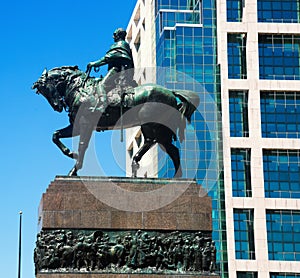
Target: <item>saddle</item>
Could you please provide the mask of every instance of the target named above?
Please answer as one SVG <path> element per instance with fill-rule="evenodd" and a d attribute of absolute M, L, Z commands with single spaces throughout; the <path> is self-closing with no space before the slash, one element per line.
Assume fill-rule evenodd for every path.
<path fill-rule="evenodd" d="M 132 107 L 134 102 L 134 87 L 139 85 L 134 81 L 129 84 L 126 82 L 120 83 L 122 82 L 118 82 L 112 87 L 106 87 L 102 84 L 101 79 L 89 79 L 90 82 L 86 82 L 86 86 L 79 88 L 79 101 L 86 104 L 92 112 L 104 112 L 108 106 L 113 107 Z"/>
<path fill-rule="evenodd" d="M 133 106 L 134 88 L 134 87 L 127 85 L 129 86 L 124 87 L 120 87 L 118 86 L 114 88 L 107 93 L 107 102 L 108 106 L 115 107 L 121 106 L 126 107 L 131 107 Z"/>
<path fill-rule="evenodd" d="M 96 89 L 96 96 L 98 98 L 94 107 L 94 111 L 104 112 L 108 106 L 113 107 L 132 107 L 134 102 L 133 103 L 134 97 L 134 87 L 139 85 L 134 81 L 129 81 L 121 75 L 116 79 L 114 81 L 114 86 L 106 86 L 106 84 L 101 83 L 101 79 Z"/>

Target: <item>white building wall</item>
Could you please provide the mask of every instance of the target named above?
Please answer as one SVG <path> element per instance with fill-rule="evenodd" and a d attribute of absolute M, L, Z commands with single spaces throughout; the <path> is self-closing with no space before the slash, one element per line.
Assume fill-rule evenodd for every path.
<path fill-rule="evenodd" d="M 155 41 L 154 6 L 154 0 L 138 0 L 135 7 L 127 27 L 127 40 L 131 46 L 135 67 L 135 79 L 139 85 L 149 83 L 155 83 L 156 75 Z M 141 134 L 140 127 L 126 129 L 126 146 L 127 150 L 126 155 L 126 172 L 129 177 L 131 174 L 131 167 L 132 155 L 136 154 L 143 141 L 139 144 Z M 140 163 L 141 168 L 138 171 L 138 176 L 157 177 L 158 162 L 157 155 L 157 146 L 155 146 L 145 154 Z"/>
<path fill-rule="evenodd" d="M 266 221 L 266 209 L 300 209 L 300 200 L 294 199 L 289 199 L 265 198 L 263 174 L 263 149 L 300 149 L 300 140 L 292 139 L 274 139 L 262 138 L 261 131 L 260 90 L 274 90 L 299 91 L 300 85 L 300 81 L 259 80 L 259 68 L 258 33 L 283 34 L 300 34 L 300 24 L 295 24 L 257 23 L 257 4 L 256 0 L 246 0 L 243 14 L 244 16 L 242 22 L 227 22 L 226 17 L 226 0 L 217 0 L 217 28 L 218 50 L 218 62 L 221 67 L 222 122 L 224 145 L 224 173 L 226 216 L 228 259 L 228 269 L 230 278 L 236 278 L 236 271 L 258 271 L 258 278 L 269 278 L 269 272 L 282 272 L 299 273 L 300 269 L 300 262 L 280 261 L 268 261 L 268 255 Z M 254 209 L 254 231 L 256 260 L 235 260 L 235 251 L 233 208 L 250 208 Z M 232 197 L 231 156 L 231 148 L 251 148 L 251 172 L 252 194 L 251 198 L 242 198 Z M 229 90 L 248 90 L 248 94 L 249 98 L 248 103 L 249 137 L 239 138 L 230 138 L 229 105 Z M 246 56 L 247 64 L 247 79 L 241 80 L 228 80 L 227 49 L 227 33 L 243 33 L 247 34 Z"/>

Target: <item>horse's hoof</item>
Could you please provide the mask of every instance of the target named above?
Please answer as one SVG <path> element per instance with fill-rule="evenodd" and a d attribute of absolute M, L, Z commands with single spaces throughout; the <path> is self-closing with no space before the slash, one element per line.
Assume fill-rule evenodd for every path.
<path fill-rule="evenodd" d="M 139 163 L 135 161 L 133 161 L 131 167 L 132 165 L 132 178 L 136 178 L 137 176 L 137 171 L 140 167 Z"/>
<path fill-rule="evenodd" d="M 132 171 L 132 176 L 130 177 L 134 178 L 137 178 L 137 171 Z"/>
<path fill-rule="evenodd" d="M 182 170 L 180 169 L 178 169 L 174 176 L 174 178 L 181 178 L 183 174 L 182 175 Z"/>
<path fill-rule="evenodd" d="M 77 171 L 74 167 L 68 174 L 68 176 L 77 176 Z"/>

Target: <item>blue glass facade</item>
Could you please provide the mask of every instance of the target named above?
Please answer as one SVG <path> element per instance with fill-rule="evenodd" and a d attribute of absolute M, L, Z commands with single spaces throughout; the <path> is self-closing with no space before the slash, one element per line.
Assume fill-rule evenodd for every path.
<path fill-rule="evenodd" d="M 265 197 L 272 198 L 300 198 L 300 150 L 263 150 L 263 165 L 264 175 Z"/>
<path fill-rule="evenodd" d="M 235 249 L 236 259 L 242 259 L 255 260 L 255 252 L 254 237 L 253 214 L 253 209 L 234 209 L 234 229 L 235 245 Z"/>
<path fill-rule="evenodd" d="M 235 197 L 251 197 L 252 195 L 251 184 L 251 177 L 250 164 L 251 160 L 250 155 L 250 149 L 232 149 L 231 152 L 231 158 L 232 180 L 232 196 Z"/>
<path fill-rule="evenodd" d="M 256 272 L 251 271 L 247 272 L 239 272 L 238 270 L 237 274 L 237 278 L 256 278 L 258 277 L 258 273 Z"/>
<path fill-rule="evenodd" d="M 248 137 L 249 135 L 248 116 L 248 92 L 246 91 L 229 91 L 229 104 L 230 126 L 230 136 L 233 137 Z"/>
<path fill-rule="evenodd" d="M 300 276 L 300 274 L 298 273 L 270 273 L 270 278 L 299 278 Z"/>
<path fill-rule="evenodd" d="M 243 0 L 228 0 L 226 1 L 227 7 L 227 22 L 240 22 L 242 21 L 243 13 Z"/>
<path fill-rule="evenodd" d="M 299 0 L 257 0 L 258 14 L 258 22 L 291 23 L 299 23 L 299 13 L 300 9 Z"/>
<path fill-rule="evenodd" d="M 247 75 L 246 54 L 246 35 L 244 34 L 228 34 L 227 39 L 228 62 L 228 78 L 231 79 L 247 79 Z"/>
<path fill-rule="evenodd" d="M 183 169 L 183 176 L 189 178 L 196 178 L 198 183 L 205 187 L 212 198 L 213 214 L 213 238 L 216 243 L 217 250 L 221 250 L 217 254 L 218 267 L 223 276 L 227 277 L 226 228 L 225 221 L 224 188 L 222 176 L 219 165 L 222 161 L 222 155 L 219 150 L 220 138 L 220 87 L 219 68 L 217 64 L 216 31 L 216 12 L 215 1 L 206 0 L 202 1 L 196 0 L 156 0 L 155 4 L 156 48 L 157 83 L 178 90 L 183 89 L 199 92 L 200 104 L 192 119 L 192 125 L 187 125 L 185 142 L 180 145 L 181 155 L 181 162 Z M 172 177 L 174 173 L 173 165 L 169 160 L 165 161 L 165 156 L 164 152 L 158 152 L 159 177 Z"/>
<path fill-rule="evenodd" d="M 260 79 L 279 80 L 300 80 L 300 51 L 300 37 L 296 35 L 268 35 L 260 34 L 259 37 L 259 75 Z"/>
<path fill-rule="evenodd" d="M 266 213 L 267 226 L 267 230 L 268 248 L 269 260 L 296 261 L 300 261 L 300 211 L 290 210 L 267 210 Z"/>
<path fill-rule="evenodd" d="M 193 127 L 187 127 L 187 143 L 190 140 L 197 140 L 199 145 L 199 150 L 207 150 L 206 154 L 199 159 L 199 169 L 197 175 L 198 178 L 203 180 L 207 173 L 208 166 L 211 162 L 212 150 L 216 145 L 215 143 L 219 136 L 218 131 L 218 113 L 219 81 L 218 68 L 216 62 L 215 8 L 210 1 L 204 2 L 203 7 L 199 10 L 200 1 L 174 1 L 180 5 L 175 8 L 181 12 L 173 11 L 175 5 L 173 1 L 165 1 L 161 0 L 156 2 L 156 29 L 157 45 L 156 49 L 157 77 L 157 83 L 161 84 L 174 89 L 183 89 L 192 90 L 200 93 L 200 107 L 194 115 L 193 122 Z M 196 9 L 200 15 L 195 18 L 202 19 L 195 25 L 194 17 L 190 19 L 190 22 L 183 24 L 172 21 L 164 24 L 163 29 L 161 26 L 161 18 L 165 18 L 162 14 L 172 14 L 164 9 L 172 9 L 174 14 L 185 13 L 191 9 L 190 2 L 194 2 Z M 172 176 L 168 166 L 165 171 L 160 171 L 161 176 Z M 197 138 L 191 138 L 190 134 L 195 133 L 196 130 Z M 216 169 L 214 179 L 218 174 L 218 169 Z M 189 175 L 185 172 L 185 177 L 195 177 Z"/>
<path fill-rule="evenodd" d="M 261 117 L 262 137 L 267 138 L 300 138 L 300 92 L 264 92 L 264 90 L 261 94 Z"/>

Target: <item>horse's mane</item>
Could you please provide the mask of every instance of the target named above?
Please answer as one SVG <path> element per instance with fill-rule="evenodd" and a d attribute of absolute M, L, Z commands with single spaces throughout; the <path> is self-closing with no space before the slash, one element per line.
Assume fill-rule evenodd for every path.
<path fill-rule="evenodd" d="M 49 73 L 49 78 L 57 80 L 63 78 L 61 79 L 68 78 L 73 78 L 79 76 L 84 75 L 84 72 L 80 71 L 78 66 L 76 65 L 74 66 L 64 66 L 52 68 L 48 73 Z"/>
<path fill-rule="evenodd" d="M 68 70 L 68 69 L 73 71 L 78 70 L 79 70 L 79 68 L 76 64 L 75 66 L 64 66 L 52 68 L 50 71 L 61 70 Z"/>

